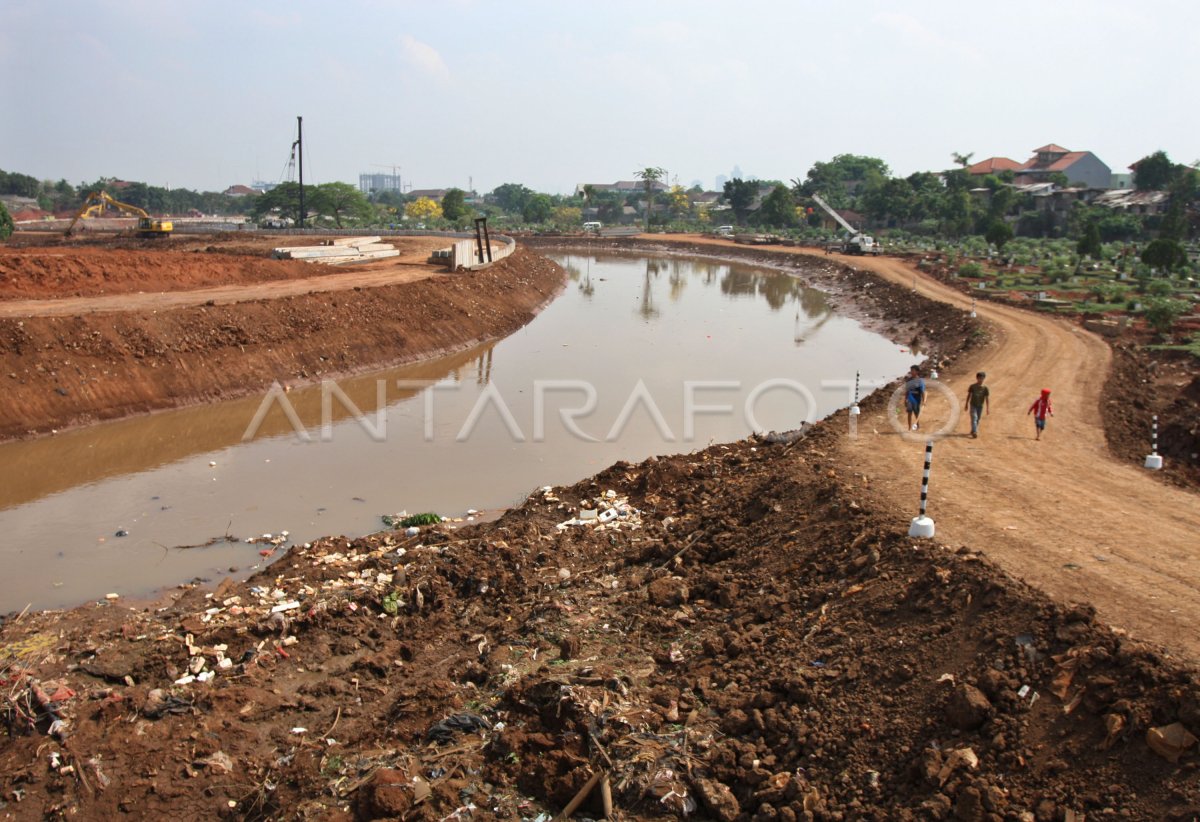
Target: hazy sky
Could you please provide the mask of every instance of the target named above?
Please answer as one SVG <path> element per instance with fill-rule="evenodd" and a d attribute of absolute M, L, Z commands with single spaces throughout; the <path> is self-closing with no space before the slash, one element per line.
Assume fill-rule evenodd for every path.
<path fill-rule="evenodd" d="M 685 186 L 698 179 L 707 188 L 736 165 L 748 176 L 789 180 L 841 152 L 881 156 L 896 174 L 950 167 L 952 151 L 1024 160 L 1045 142 L 1094 152 L 1115 171 L 1159 148 L 1185 164 L 1200 158 L 1200 4 L 1192 0 L 1010 0 L 1006 2 L 834 0 L 551 1 L 367 0 L 295 2 L 131 0 L 1 0 L 0 19 L 0 169 L 79 183 L 106 176 L 205 190 L 283 177 L 298 114 L 304 117 L 306 182 L 348 181 L 393 165 L 416 188 L 474 185 L 480 193 L 511 181 L 542 191 L 570 192 L 577 183 L 630 179 L 635 169 L 660 165 Z"/>

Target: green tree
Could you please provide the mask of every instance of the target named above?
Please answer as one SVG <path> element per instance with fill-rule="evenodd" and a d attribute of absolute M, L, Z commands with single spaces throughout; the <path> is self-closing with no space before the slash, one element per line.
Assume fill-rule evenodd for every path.
<path fill-rule="evenodd" d="M 956 152 L 952 152 L 952 158 L 955 163 L 964 169 L 968 168 L 971 164 L 971 160 L 974 155 L 974 151 L 966 154 Z"/>
<path fill-rule="evenodd" d="M 1178 167 L 1170 160 L 1166 152 L 1159 150 L 1145 157 L 1133 164 L 1135 175 L 1135 188 L 1140 191 L 1165 190 L 1169 188 L 1178 175 Z"/>
<path fill-rule="evenodd" d="M 494 189 L 490 196 L 497 205 L 506 212 L 516 214 L 523 213 L 525 206 L 534 195 L 532 190 L 523 185 L 515 183 L 506 183 Z"/>
<path fill-rule="evenodd" d="M 1177 319 L 1188 311 L 1189 307 L 1186 301 L 1163 298 L 1156 298 L 1148 301 L 1145 308 L 1145 317 L 1148 325 L 1157 331 L 1164 334 L 1170 331 Z"/>
<path fill-rule="evenodd" d="M 653 208 L 656 185 L 666 177 L 666 170 L 660 167 L 648 167 L 634 172 L 634 176 L 643 182 L 646 201 L 645 226 L 648 231 Z"/>
<path fill-rule="evenodd" d="M 557 230 L 564 231 L 572 229 L 576 229 L 581 225 L 582 219 L 582 211 L 579 207 L 569 206 L 559 206 L 552 211 L 550 221 Z"/>
<path fill-rule="evenodd" d="M 1077 245 L 1077 253 L 1082 256 L 1086 255 L 1094 259 L 1099 259 L 1102 251 L 1102 244 L 1099 226 L 1096 221 L 1089 221 L 1080 240 Z"/>
<path fill-rule="evenodd" d="M 847 208 L 854 204 L 850 190 L 856 190 L 869 179 L 869 174 L 873 172 L 883 178 L 890 177 L 889 168 L 883 160 L 873 157 L 848 154 L 841 154 L 826 162 L 818 161 L 810 168 L 804 181 L 792 181 L 797 198 L 808 197 L 815 193 L 819 194 L 835 208 Z"/>
<path fill-rule="evenodd" d="M 276 215 L 283 220 L 290 220 L 298 224 L 299 220 L 300 186 L 294 182 L 284 182 L 267 192 L 255 198 L 250 211 L 251 218 L 256 222 L 260 222 L 265 217 Z"/>
<path fill-rule="evenodd" d="M 442 199 L 441 204 L 444 216 L 448 220 L 455 222 L 468 215 L 468 210 L 465 201 L 465 192 L 457 188 L 451 188 L 446 193 Z"/>
<path fill-rule="evenodd" d="M 973 211 L 972 202 L 969 194 L 964 188 L 956 191 L 947 191 L 940 202 L 937 215 L 941 231 L 951 237 L 959 237 L 969 232 L 973 222 Z"/>
<path fill-rule="evenodd" d="M 1169 203 L 1159 227 L 1159 238 L 1180 242 L 1186 239 L 1189 225 L 1186 215 L 1186 207 L 1195 195 L 1196 180 L 1194 170 L 1186 169 L 1171 183 Z"/>
<path fill-rule="evenodd" d="M 553 200 L 546 194 L 537 193 L 531 196 L 525 204 L 522 210 L 522 215 L 525 222 L 532 224 L 548 222 L 554 207 Z"/>
<path fill-rule="evenodd" d="M 984 236 L 986 241 L 990 244 L 994 245 L 998 250 L 1002 250 L 1005 244 L 1013 238 L 1014 234 L 1012 227 L 1005 220 L 997 218 L 992 220 L 988 226 Z"/>
<path fill-rule="evenodd" d="M 1142 261 L 1148 265 L 1167 271 L 1171 271 L 1181 266 L 1187 262 L 1187 255 L 1181 244 L 1175 240 L 1160 237 L 1149 243 L 1143 251 L 1141 257 Z"/>
<path fill-rule="evenodd" d="M 945 189 L 938 175 L 931 172 L 917 172 L 904 179 L 912 190 L 914 197 L 910 220 L 919 221 L 935 216 L 939 209 L 941 200 L 945 193 Z"/>
<path fill-rule="evenodd" d="M 0 240 L 5 240 L 12 235 L 14 228 L 14 224 L 10 214 L 4 204 L 0 202 Z"/>
<path fill-rule="evenodd" d="M 41 185 L 37 179 L 29 175 L 13 172 L 7 172 L 0 170 L 0 194 L 7 194 L 18 196 L 34 198 L 38 196 Z"/>
<path fill-rule="evenodd" d="M 736 222 L 740 225 L 744 224 L 746 218 L 752 206 L 758 190 L 756 183 L 738 178 L 725 182 L 723 189 L 723 198 L 730 206 L 734 213 Z"/>
<path fill-rule="evenodd" d="M 893 221 L 903 223 L 909 221 L 917 206 L 917 195 L 909 181 L 902 178 L 884 178 L 873 176 L 862 195 L 861 206 L 869 218 L 877 222 Z"/>
<path fill-rule="evenodd" d="M 785 185 L 780 183 L 775 186 L 764 200 L 759 213 L 763 224 L 772 227 L 790 227 L 795 225 L 797 220 L 795 204 L 791 190 Z"/>
<path fill-rule="evenodd" d="M 333 218 L 338 229 L 343 228 L 343 220 L 369 221 L 375 212 L 365 195 L 355 186 L 342 182 L 332 182 L 316 186 L 309 197 L 313 209 L 316 213 Z"/>

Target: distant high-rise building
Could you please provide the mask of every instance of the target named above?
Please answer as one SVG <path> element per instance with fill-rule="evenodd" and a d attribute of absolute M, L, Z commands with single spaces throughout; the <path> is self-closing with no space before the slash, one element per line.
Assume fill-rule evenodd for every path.
<path fill-rule="evenodd" d="M 719 191 L 723 191 L 725 183 L 730 179 L 725 175 L 717 175 L 715 179 L 715 190 Z"/>
<path fill-rule="evenodd" d="M 731 174 L 732 178 L 737 179 L 746 179 L 742 172 L 739 165 L 735 164 L 732 170 Z"/>
<path fill-rule="evenodd" d="M 385 191 L 402 192 L 401 175 L 394 173 L 364 173 L 359 176 L 359 187 L 361 192 L 368 195 Z"/>

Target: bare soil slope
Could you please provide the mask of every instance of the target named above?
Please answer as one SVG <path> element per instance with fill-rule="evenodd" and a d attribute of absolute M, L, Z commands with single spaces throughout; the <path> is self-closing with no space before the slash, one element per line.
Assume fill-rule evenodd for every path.
<path fill-rule="evenodd" d="M 890 510 L 876 511 L 877 476 L 847 468 L 835 424 L 825 423 L 795 445 L 746 441 L 637 465 L 621 463 L 573 487 L 540 492 L 497 522 L 457 532 L 438 526 L 409 539 L 397 531 L 359 539 L 329 538 L 293 550 L 244 584 L 224 583 L 212 594 L 187 586 L 162 610 L 109 603 L 12 620 L 0 630 L 8 735 L 0 739 L 0 794 L 14 817 L 237 819 L 531 819 L 560 810 L 602 772 L 620 818 L 964 820 L 1194 819 L 1200 804 L 1195 756 L 1145 739 L 1200 730 L 1200 699 L 1192 676 L 1150 648 L 1105 629 L 1088 607 L 1061 607 L 999 571 L 977 552 L 910 543 Z M 557 525 L 625 500 L 633 508 L 605 526 Z M 604 790 L 591 789 L 578 815 L 599 818 Z"/>
<path fill-rule="evenodd" d="M 39 300 L 9 317 L 2 313 L 19 303 L 0 301 L 0 437 L 11 437 L 86 422 L 219 399 L 264 389 L 277 380 L 285 384 L 309 381 L 437 356 L 508 334 L 527 323 L 558 291 L 564 278 L 561 268 L 536 255 L 520 250 L 486 270 L 450 275 L 399 265 L 382 271 L 358 268 L 301 279 L 276 279 L 189 291 Z M 229 264 L 239 272 L 246 263 L 234 256 Z M 315 265 L 296 270 L 312 276 Z"/>

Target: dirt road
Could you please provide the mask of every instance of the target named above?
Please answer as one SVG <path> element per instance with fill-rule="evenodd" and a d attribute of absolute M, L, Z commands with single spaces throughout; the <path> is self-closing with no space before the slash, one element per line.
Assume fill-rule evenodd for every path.
<path fill-rule="evenodd" d="M 1013 574 L 1059 598 L 1092 602 L 1108 622 L 1200 660 L 1200 507 L 1193 493 L 1164 485 L 1139 466 L 1119 463 L 1108 454 L 1098 406 L 1112 356 L 1107 343 L 1076 325 L 1007 306 L 982 303 L 976 311 L 995 328 L 995 342 L 944 376 L 957 397 L 963 398 L 976 370 L 985 370 L 991 391 L 991 413 L 983 419 L 979 440 L 969 439 L 965 415 L 954 433 L 935 444 L 930 513 L 938 524 L 937 541 L 953 546 L 964 544 L 983 550 Z M 915 514 L 924 446 L 897 434 L 882 413 L 865 419 L 862 437 L 846 450 L 866 472 L 878 479 L 898 506 Z M 1040 442 L 1034 440 L 1034 424 L 1026 411 L 1043 386 L 1052 390 L 1054 413 Z M 894 282 L 911 283 L 915 269 L 894 259 L 852 260 Z M 922 275 L 918 292 L 969 309 L 969 298 Z M 926 430 L 936 430 L 948 416 L 948 403 L 935 401 L 922 423 Z M 1139 386 L 1128 386 L 1130 398 Z"/>
<path fill-rule="evenodd" d="M 221 305 L 321 293 L 403 284 L 441 275 L 430 266 L 411 266 L 387 265 L 382 267 L 340 269 L 306 278 L 220 286 L 181 291 L 147 292 L 47 299 L 21 299 L 0 302 L 0 318 L 49 317 L 66 317 L 100 313 L 114 313 L 136 311 L 161 311 L 205 305 Z"/>
<path fill-rule="evenodd" d="M 976 311 L 993 328 L 994 342 L 959 362 L 942 377 L 962 403 L 977 370 L 987 371 L 992 412 L 982 420 L 980 439 L 972 440 L 965 413 L 951 435 L 938 439 L 934 451 L 929 513 L 936 523 L 938 543 L 981 550 L 1015 576 L 1059 599 L 1091 602 L 1104 620 L 1138 637 L 1155 641 L 1200 662 L 1200 509 L 1195 494 L 1163 484 L 1139 466 L 1117 462 L 1107 451 L 1099 404 L 1112 356 L 1105 341 L 1069 322 L 994 303 L 979 302 Z M 866 473 L 903 519 L 916 516 L 924 450 L 922 436 L 902 436 L 881 412 L 863 414 L 859 439 L 844 448 L 850 469 Z M 970 299 L 896 259 L 836 256 L 845 263 L 870 270 L 897 284 L 912 285 L 915 276 L 919 294 L 970 310 Z M 1025 412 L 1043 387 L 1052 389 L 1054 413 L 1040 442 L 1034 442 L 1034 423 Z M 926 432 L 939 430 L 951 414 L 948 401 L 934 397 L 921 422 Z M 1140 389 L 1130 385 L 1130 398 Z"/>

